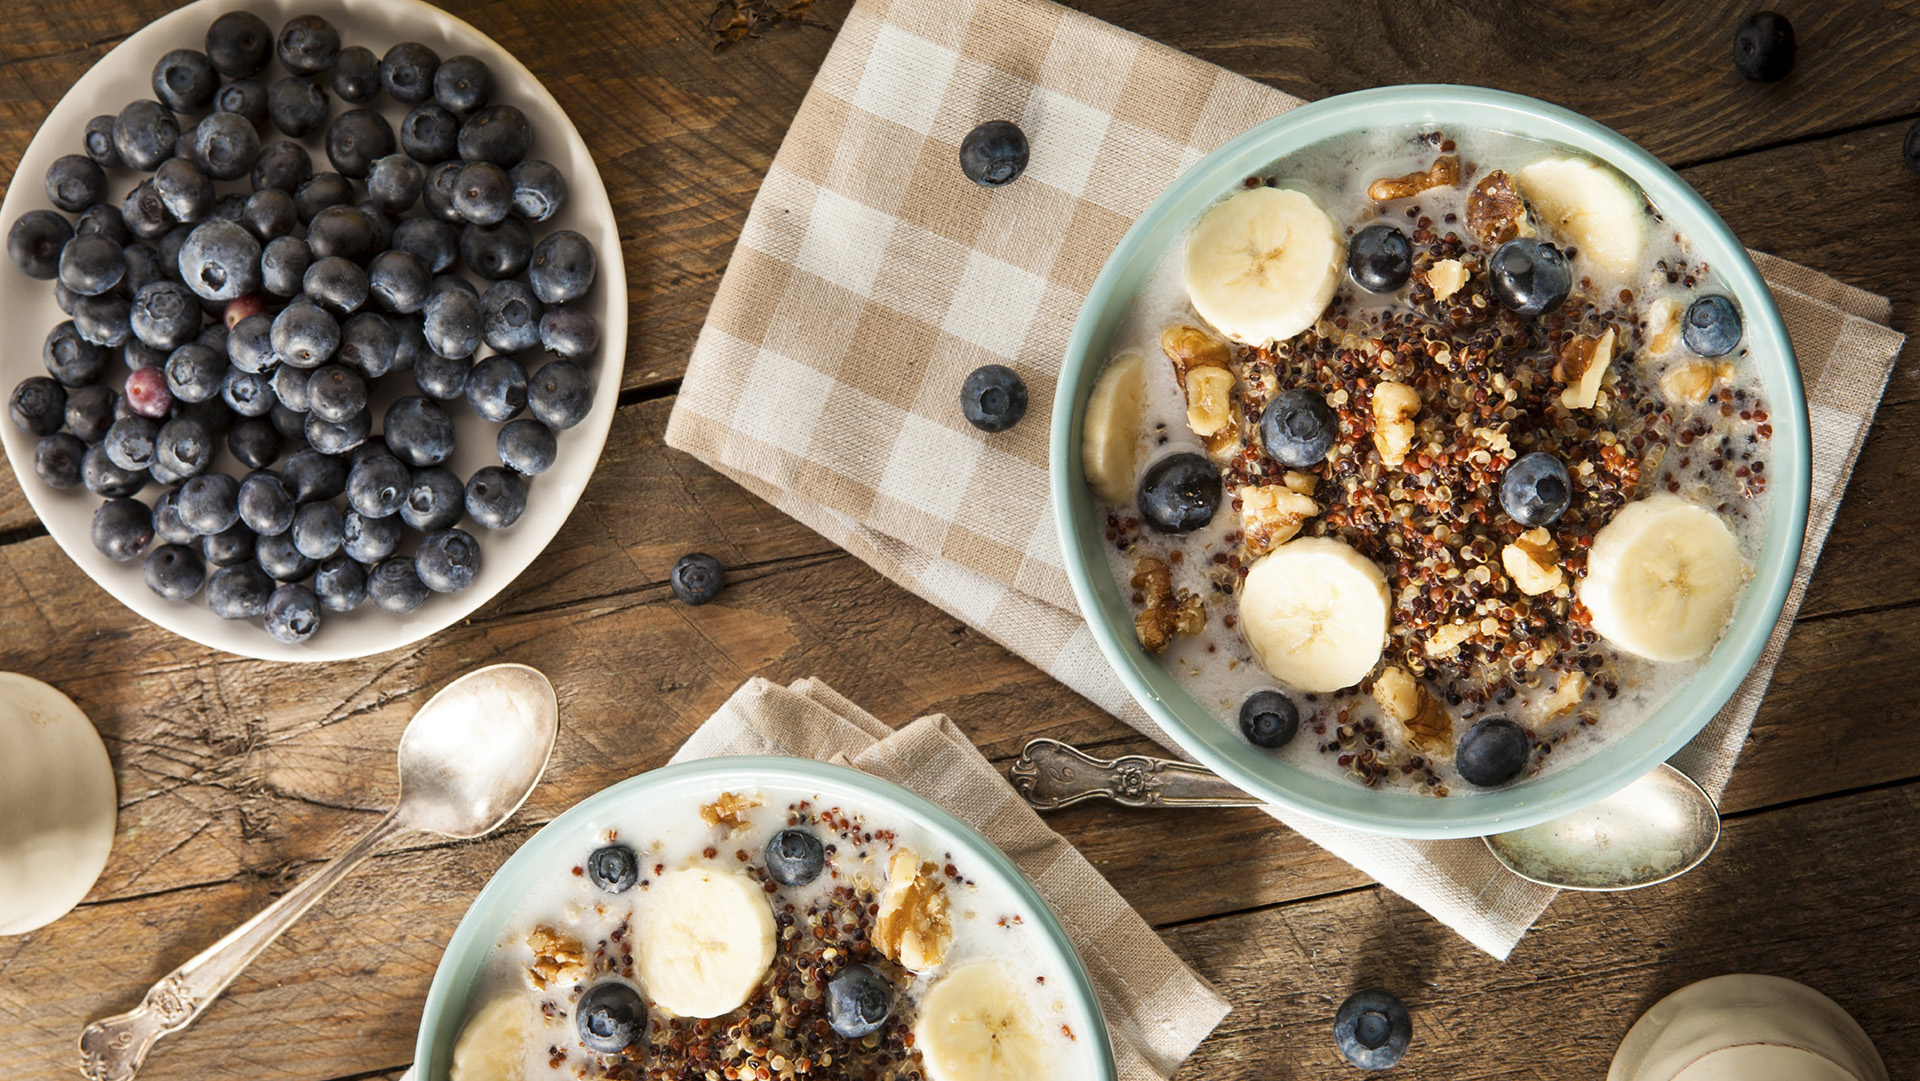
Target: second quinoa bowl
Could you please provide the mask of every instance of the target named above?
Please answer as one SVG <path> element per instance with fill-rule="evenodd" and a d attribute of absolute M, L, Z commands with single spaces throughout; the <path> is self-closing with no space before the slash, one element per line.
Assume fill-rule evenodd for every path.
<path fill-rule="evenodd" d="M 1135 697 L 1188 752 L 1245 789 L 1275 803 L 1353 828 L 1414 837 L 1468 836 L 1521 828 L 1611 794 L 1677 751 L 1726 703 L 1773 631 L 1798 560 L 1807 511 L 1810 453 L 1800 376 L 1780 316 L 1760 275 L 1732 232 L 1684 181 L 1625 138 L 1583 117 L 1529 98 L 1470 87 L 1408 85 L 1345 95 L 1295 109 L 1220 147 L 1188 172 L 1133 225 L 1087 296 L 1063 364 L 1052 427 L 1052 494 L 1070 578 L 1097 643 Z"/>

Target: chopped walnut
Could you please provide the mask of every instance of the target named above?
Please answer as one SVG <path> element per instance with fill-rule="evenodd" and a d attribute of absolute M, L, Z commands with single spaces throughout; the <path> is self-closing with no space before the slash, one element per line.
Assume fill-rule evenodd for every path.
<path fill-rule="evenodd" d="M 1162 335 L 1161 343 L 1163 351 L 1172 362 L 1183 383 L 1188 372 L 1196 368 L 1227 368 L 1231 356 L 1226 345 L 1203 330 L 1190 325 L 1180 324 L 1168 328 Z"/>
<path fill-rule="evenodd" d="M 1207 367 L 1189 370 L 1185 383 L 1187 402 L 1187 421 L 1190 429 L 1197 435 L 1204 437 L 1214 436 L 1232 422 L 1232 390 L 1236 378 L 1228 369 Z"/>
<path fill-rule="evenodd" d="M 577 939 L 545 925 L 538 925 L 528 933 L 527 942 L 534 956 L 528 970 L 535 987 L 544 991 L 549 985 L 571 983 L 586 974 L 586 954 L 582 943 Z"/>
<path fill-rule="evenodd" d="M 1551 592 L 1563 584 L 1566 578 L 1560 566 L 1558 545 L 1544 527 L 1535 527 L 1505 546 L 1502 551 L 1502 565 L 1521 591 L 1531 597 Z"/>
<path fill-rule="evenodd" d="M 1657 357 L 1670 353 L 1681 337 L 1683 308 L 1677 300 L 1671 297 L 1663 297 L 1652 302 L 1647 311 L 1647 350 L 1644 356 Z"/>
<path fill-rule="evenodd" d="M 914 852 L 904 847 L 895 850 L 888 864 L 888 882 L 880 898 L 873 939 L 880 952 L 914 973 L 926 973 L 940 964 L 953 937 L 948 900 L 937 863 L 922 862 Z"/>
<path fill-rule="evenodd" d="M 1400 725 L 1405 742 L 1423 751 L 1445 755 L 1451 755 L 1452 719 L 1438 699 L 1405 670 L 1395 666 L 1386 666 L 1374 683 L 1373 697 L 1389 720 Z"/>
<path fill-rule="evenodd" d="M 1230 428 L 1233 418 L 1231 391 L 1236 380 L 1229 367 L 1231 356 L 1228 346 L 1203 330 L 1192 325 L 1180 324 L 1168 328 L 1161 337 L 1162 350 L 1173 364 L 1180 385 L 1188 400 L 1187 419 L 1190 429 L 1205 440 L 1209 453 L 1215 453 L 1232 444 L 1234 433 Z"/>
<path fill-rule="evenodd" d="M 1566 384 L 1560 398 L 1561 404 L 1569 409 L 1589 409 L 1596 404 L 1599 390 L 1613 351 L 1615 332 L 1610 326 L 1598 337 L 1584 335 L 1574 338 L 1563 347 L 1559 361 L 1552 373 L 1554 378 Z"/>
<path fill-rule="evenodd" d="M 1470 275 L 1463 263 L 1455 259 L 1442 259 L 1434 263 L 1425 273 L 1426 282 L 1433 292 L 1434 298 L 1437 302 L 1444 302 L 1457 292 L 1468 280 Z"/>
<path fill-rule="evenodd" d="M 1383 461 L 1390 466 L 1399 466 L 1405 460 L 1415 433 L 1413 419 L 1419 412 L 1421 403 L 1418 392 L 1408 385 L 1392 381 L 1383 381 L 1375 387 L 1372 398 L 1372 411 L 1374 422 L 1373 439 Z"/>
<path fill-rule="evenodd" d="M 1283 485 L 1241 487 L 1237 494 L 1240 501 L 1246 548 L 1255 555 L 1263 555 L 1294 537 L 1299 531 L 1305 520 L 1319 513 L 1320 509 L 1312 499 Z"/>
<path fill-rule="evenodd" d="M 1466 205 L 1466 224 L 1484 246 L 1491 248 L 1521 236 L 1530 236 L 1534 232 L 1528 220 L 1524 201 L 1513 185 L 1511 176 L 1502 170 L 1496 170 L 1483 177 L 1469 195 Z"/>
<path fill-rule="evenodd" d="M 1698 404 L 1705 401 L 1718 382 L 1731 380 L 1734 374 L 1733 365 L 1725 361 L 1699 360 L 1676 365 L 1661 376 L 1659 382 L 1662 391 L 1669 400 L 1677 404 Z"/>
<path fill-rule="evenodd" d="M 1458 648 L 1472 634 L 1472 629 L 1465 624 L 1447 623 L 1431 631 L 1424 644 L 1424 651 L 1428 656 L 1436 659 L 1452 655 Z"/>
<path fill-rule="evenodd" d="M 1581 671 L 1569 671 L 1562 676 L 1553 693 L 1543 704 L 1546 716 L 1550 718 L 1561 716 L 1575 708 L 1583 699 L 1589 686 L 1589 678 Z"/>
<path fill-rule="evenodd" d="M 1383 202 L 1412 197 L 1430 188 L 1452 186 L 1458 183 L 1461 174 L 1458 156 L 1444 155 L 1437 158 L 1428 170 L 1412 172 L 1396 178 L 1379 178 L 1368 187 L 1368 197 L 1376 201 Z"/>
<path fill-rule="evenodd" d="M 1502 454 L 1512 449 L 1508 434 L 1500 430 L 1481 427 L 1477 427 L 1472 430 L 1472 435 L 1477 442 L 1481 444 L 1491 453 Z"/>
<path fill-rule="evenodd" d="M 1200 598 L 1183 590 L 1177 594 L 1172 586 L 1170 566 L 1162 560 L 1149 557 L 1138 560 L 1130 580 L 1131 587 L 1141 595 L 1144 610 L 1135 616 L 1136 635 L 1143 648 L 1154 653 L 1165 651 L 1176 635 L 1186 636 L 1196 634 L 1205 627 L 1205 608 Z"/>
<path fill-rule="evenodd" d="M 723 792 L 717 800 L 700 808 L 700 817 L 710 826 L 725 825 L 730 831 L 744 828 L 743 812 L 753 807 L 760 806 L 762 801 L 759 797 L 742 796 L 735 793 Z"/>
<path fill-rule="evenodd" d="M 1311 496 L 1316 489 L 1319 479 L 1316 475 L 1295 470 L 1288 470 L 1283 477 L 1283 483 L 1289 490 L 1302 495 Z"/>

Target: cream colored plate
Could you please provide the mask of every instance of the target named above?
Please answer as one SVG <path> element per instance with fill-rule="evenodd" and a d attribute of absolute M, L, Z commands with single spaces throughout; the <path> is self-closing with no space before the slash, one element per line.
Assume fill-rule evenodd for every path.
<path fill-rule="evenodd" d="M 89 891 L 105 866 L 114 836 L 117 802 L 114 774 L 105 748 L 88 717 L 65 695 L 43 682 L 15 673 L 0 673 L 0 810 L 0 935 L 20 935 L 50 923 L 71 910 Z"/>

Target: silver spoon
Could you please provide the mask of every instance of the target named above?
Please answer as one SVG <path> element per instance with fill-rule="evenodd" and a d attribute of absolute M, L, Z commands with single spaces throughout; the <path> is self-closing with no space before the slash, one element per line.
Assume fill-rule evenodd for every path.
<path fill-rule="evenodd" d="M 1678 769 L 1665 763 L 1608 798 L 1539 825 L 1482 838 L 1496 859 L 1515 874 L 1541 884 L 1574 890 L 1611 891 L 1639 888 L 1678 877 L 1704 860 L 1718 840 L 1720 825 L 1716 804 L 1702 789 Z M 1136 808 L 1261 806 L 1262 802 L 1202 766 L 1138 754 L 1103 760 L 1055 739 L 1031 740 L 1008 770 L 1010 780 L 1031 806 L 1046 811 L 1101 797 Z"/>
<path fill-rule="evenodd" d="M 461 839 L 479 838 L 499 827 L 522 805 L 544 772 L 558 731 L 558 704 L 552 685 L 539 671 L 517 663 L 480 668 L 449 683 L 420 708 L 403 732 L 398 749 L 400 790 L 396 806 L 374 827 L 321 870 L 156 984 L 133 1011 L 89 1023 L 78 1040 L 80 1073 L 91 1081 L 130 1081 L 158 1038 L 189 1026 L 253 959 L 343 878 L 392 838 L 415 829 Z"/>

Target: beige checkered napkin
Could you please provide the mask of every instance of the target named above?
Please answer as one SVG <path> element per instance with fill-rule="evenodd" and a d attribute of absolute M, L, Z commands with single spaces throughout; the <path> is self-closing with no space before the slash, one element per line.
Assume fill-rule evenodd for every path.
<path fill-rule="evenodd" d="M 986 759 L 943 715 L 920 718 L 896 732 L 816 680 L 802 680 L 785 689 L 757 677 L 747 683 L 674 754 L 673 762 L 728 755 L 790 755 L 843 763 L 913 790 L 958 816 L 1002 850 L 1041 891 L 1066 931 L 1095 985 L 1112 1037 L 1119 1076 L 1125 1081 L 1157 1081 L 1171 1076 L 1228 1011 L 1228 1004 L 1207 982 L 1187 968 L 1077 851 L 1041 821 Z"/>
<path fill-rule="evenodd" d="M 1167 742 L 1102 660 L 1071 596 L 1046 498 L 1048 414 L 1061 358 L 1084 294 L 1125 229 L 1185 168 L 1228 138 L 1298 103 L 1283 94 L 1044 0 L 860 0 L 848 17 L 759 193 L 692 357 L 667 437 L 897 581 L 997 640 L 1148 736 Z M 1761 660 L 1721 716 L 1676 760 L 1717 793 L 1724 787 L 1785 640 L 1902 338 L 1884 326 L 1888 302 L 1791 263 L 1757 255 L 1787 320 L 1808 386 L 1815 458 L 1807 543 L 1787 609 Z M 1554 896 L 1503 871 L 1477 842 L 1408 842 L 1363 835 L 1278 811 L 1274 815 L 1432 913 L 1481 948 L 1503 958 Z M 1032 163 L 1020 182 L 992 193 L 968 184 L 957 168 L 957 144 L 985 117 L 1015 118 L 1031 137 Z M 1029 416 L 1012 430 L 988 438 L 970 428 L 958 412 L 957 387 L 972 368 L 995 361 L 1016 367 L 1030 387 Z"/>

